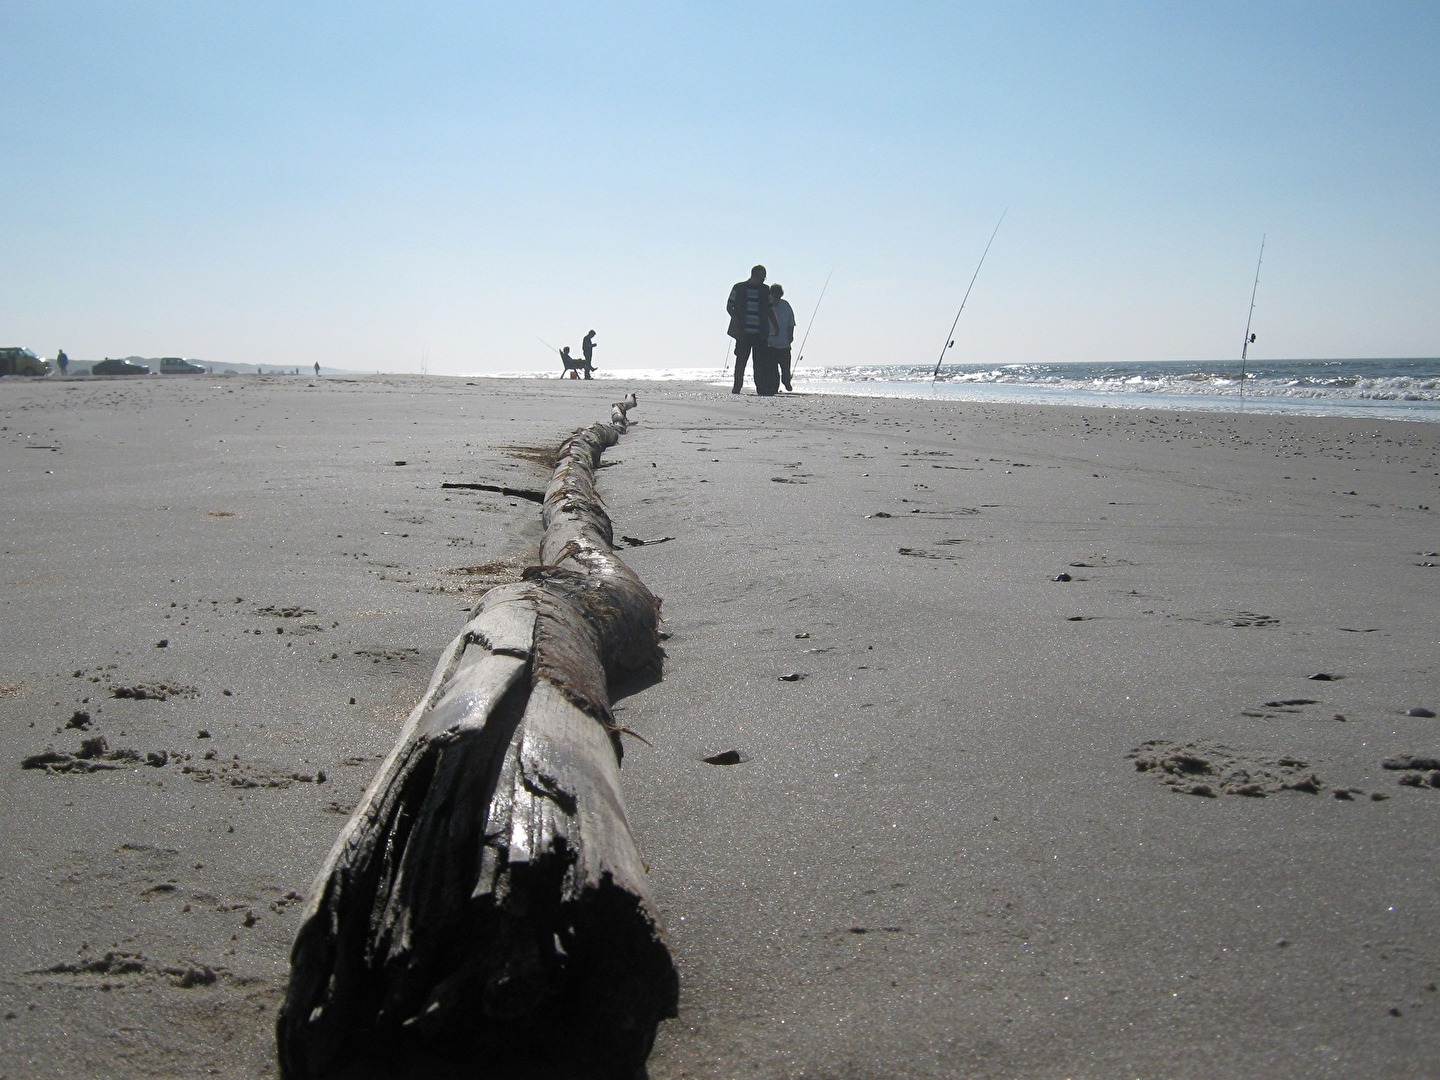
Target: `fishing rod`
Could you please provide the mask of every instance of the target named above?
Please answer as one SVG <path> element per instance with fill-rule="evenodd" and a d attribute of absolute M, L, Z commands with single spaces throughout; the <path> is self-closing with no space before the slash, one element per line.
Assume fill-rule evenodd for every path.
<path fill-rule="evenodd" d="M 947 350 L 953 346 L 953 333 L 981 268 L 1001 224 L 1008 211 L 1008 206 L 997 223 L 990 239 L 985 248 L 975 272 L 963 298 L 947 337 L 947 344 L 943 346 L 932 377 L 932 385 L 937 378 Z"/>
<path fill-rule="evenodd" d="M 791 368 L 792 374 L 797 370 L 800 363 L 803 359 L 805 345 L 822 301 L 830 279 L 833 274 L 833 266 L 823 286 L 802 341 L 798 355 Z"/>
<path fill-rule="evenodd" d="M 1258 282 L 1263 258 L 1266 236 L 1262 233 L 1262 241 L 1252 291 L 1252 296 L 1242 348 L 1242 359 L 1240 374 L 1242 394 L 1245 386 L 1245 367 L 1248 356 L 1248 344 L 1255 342 L 1255 335 L 1251 332 L 1251 328 L 1258 287 Z"/>
<path fill-rule="evenodd" d="M 550 351 L 558 355 L 564 366 L 565 354 L 541 338 L 537 336 L 537 340 Z M 561 379 L 567 374 L 573 374 L 573 369 L 567 365 L 562 368 Z"/>

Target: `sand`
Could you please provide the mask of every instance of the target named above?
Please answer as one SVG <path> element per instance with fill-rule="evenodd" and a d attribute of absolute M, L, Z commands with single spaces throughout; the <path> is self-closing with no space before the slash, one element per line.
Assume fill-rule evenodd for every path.
<path fill-rule="evenodd" d="M 824 397 L 738 398 L 715 386 L 597 381 L 158 377 L 0 382 L 4 648 L 0 666 L 0 1077 L 273 1076 L 273 1029 L 300 903 L 320 862 L 471 604 L 532 560 L 541 525 L 533 502 L 443 483 L 544 487 L 532 452 L 609 413 L 609 403 L 634 388 L 641 403 L 600 477 L 617 535 L 657 541 L 622 553 L 664 603 L 665 677 L 616 705 L 629 729 L 624 791 L 681 974 L 681 1015 L 660 1027 L 651 1078 L 1430 1076 L 1440 1050 L 1437 859 L 1440 790 L 1430 768 L 1392 768 L 1439 756 L 1439 713 L 1440 427 L 1425 424 Z"/>

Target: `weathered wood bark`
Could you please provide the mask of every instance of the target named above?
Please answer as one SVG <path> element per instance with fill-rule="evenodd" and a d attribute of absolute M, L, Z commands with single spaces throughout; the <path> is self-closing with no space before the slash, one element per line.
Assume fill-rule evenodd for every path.
<path fill-rule="evenodd" d="M 614 408 L 610 424 L 596 424 L 568 438 L 545 495 L 541 565 L 528 569 L 521 583 L 491 589 L 438 664 L 429 687 L 321 869 L 293 948 L 291 982 L 276 1026 L 281 1069 L 287 1079 L 342 1074 L 357 1057 L 435 1055 L 467 1061 L 480 1076 L 501 1061 L 547 1066 L 552 1074 L 631 1076 L 642 1071 L 660 1019 L 675 1015 L 679 982 L 645 886 L 645 870 L 630 828 L 619 783 L 620 739 L 609 708 L 608 683 L 659 669 L 658 601 L 612 550 L 611 526 L 593 484 L 600 455 L 624 432 L 633 395 Z"/>

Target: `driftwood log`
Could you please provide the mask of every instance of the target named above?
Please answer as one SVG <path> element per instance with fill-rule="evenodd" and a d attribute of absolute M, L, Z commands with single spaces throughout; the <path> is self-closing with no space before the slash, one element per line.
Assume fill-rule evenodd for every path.
<path fill-rule="evenodd" d="M 464 1063 L 470 1076 L 521 1066 L 532 1076 L 641 1076 L 660 1019 L 675 1015 L 679 981 L 646 888 L 645 870 L 627 819 L 619 782 L 620 734 L 611 714 L 608 685 L 659 671 L 658 601 L 613 551 L 611 525 L 593 484 L 600 456 L 625 431 L 632 395 L 613 408 L 610 421 L 577 432 L 564 442 L 544 500 L 540 565 L 526 569 L 521 582 L 491 589 L 442 656 L 423 698 L 329 855 L 312 890 L 293 949 L 290 984 L 276 1025 L 280 1064 L 286 1079 L 354 1075 L 358 1063 L 428 1059 Z"/>

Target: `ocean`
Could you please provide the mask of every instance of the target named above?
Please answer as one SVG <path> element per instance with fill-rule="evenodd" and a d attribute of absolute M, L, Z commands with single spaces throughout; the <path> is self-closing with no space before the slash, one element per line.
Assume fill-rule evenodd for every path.
<path fill-rule="evenodd" d="M 943 365 L 938 379 L 932 379 L 933 366 L 876 364 L 849 367 L 801 366 L 792 378 L 796 393 L 819 392 L 831 394 L 1173 410 L 1358 417 L 1440 422 L 1440 358 L 1292 360 L 1249 360 L 1242 375 L 1239 361 L 1146 361 Z M 597 378 L 643 381 L 696 380 L 727 387 L 730 379 L 715 368 L 597 370 Z"/>

